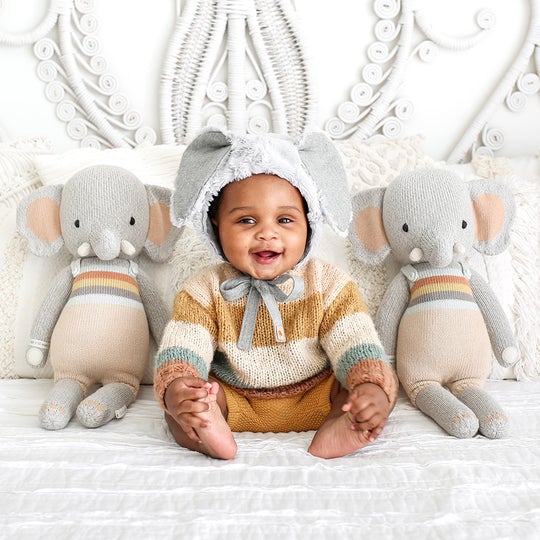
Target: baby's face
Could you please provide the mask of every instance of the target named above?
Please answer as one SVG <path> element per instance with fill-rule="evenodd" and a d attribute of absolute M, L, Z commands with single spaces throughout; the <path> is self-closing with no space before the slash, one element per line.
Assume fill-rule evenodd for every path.
<path fill-rule="evenodd" d="M 300 192 L 287 181 L 273 175 L 260 174 L 238 181 L 232 182 L 223 188 L 219 207 L 213 222 L 216 227 L 221 247 L 228 261 L 240 271 L 257 279 L 271 280 L 293 268 L 301 260 L 306 247 L 308 228 L 303 202 Z"/>

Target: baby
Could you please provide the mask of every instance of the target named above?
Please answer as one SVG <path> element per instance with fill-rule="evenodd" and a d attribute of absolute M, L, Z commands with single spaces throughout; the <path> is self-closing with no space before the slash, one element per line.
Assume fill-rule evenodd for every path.
<path fill-rule="evenodd" d="M 346 176 L 337 150 L 323 134 L 307 134 L 299 142 L 278 135 L 240 136 L 211 129 L 198 136 L 186 149 L 179 169 L 172 206 L 173 220 L 181 227 L 190 219 L 224 262 L 211 266 L 187 280 L 175 299 L 172 318 L 166 328 L 156 361 L 155 392 L 177 444 L 216 458 L 232 459 L 238 449 L 232 432 L 280 432 L 317 430 L 308 449 L 315 457 L 331 458 L 347 455 L 374 441 L 382 430 L 396 400 L 398 385 L 355 283 L 340 268 L 310 256 L 325 220 L 338 232 L 346 232 L 350 214 Z"/>

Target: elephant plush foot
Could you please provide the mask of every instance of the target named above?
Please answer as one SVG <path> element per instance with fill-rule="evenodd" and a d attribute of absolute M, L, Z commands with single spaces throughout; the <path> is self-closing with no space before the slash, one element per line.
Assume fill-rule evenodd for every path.
<path fill-rule="evenodd" d="M 124 415 L 128 406 L 134 401 L 135 397 L 132 386 L 122 383 L 111 383 L 102 387 L 79 404 L 76 411 L 77 417 L 81 424 L 89 428 L 95 428 L 103 425 L 115 417 L 120 418 Z"/>
<path fill-rule="evenodd" d="M 84 397 L 84 393 L 83 389 L 79 383 L 73 380 L 61 380 L 55 384 L 52 390 L 43 404 L 39 412 L 39 419 L 41 427 L 50 430 L 57 430 L 65 428 L 76 412 L 77 406 Z"/>
<path fill-rule="evenodd" d="M 416 407 L 432 419 L 449 434 L 459 438 L 469 438 L 475 436 L 479 429 L 479 422 L 475 413 L 446 389 L 438 385 L 431 385 L 422 389 L 418 394 L 416 398 Z"/>
<path fill-rule="evenodd" d="M 462 391 L 458 397 L 464 403 L 473 411 L 479 420 L 479 430 L 481 434 L 488 438 L 494 439 L 499 438 L 506 438 L 509 434 L 509 424 L 507 415 L 497 402 L 486 392 L 482 388 L 471 386 Z"/>

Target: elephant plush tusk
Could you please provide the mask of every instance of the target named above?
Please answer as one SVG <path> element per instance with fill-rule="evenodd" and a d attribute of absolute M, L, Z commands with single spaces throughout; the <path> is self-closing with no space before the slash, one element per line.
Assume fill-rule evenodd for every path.
<path fill-rule="evenodd" d="M 466 249 L 464 245 L 458 242 L 454 244 L 453 249 L 454 253 L 460 254 L 464 254 L 466 253 Z"/>
<path fill-rule="evenodd" d="M 136 249 L 133 244 L 126 240 L 122 240 L 121 243 L 121 250 L 124 254 L 128 256 L 132 256 L 136 254 Z"/>
<path fill-rule="evenodd" d="M 409 258 L 411 262 L 418 262 L 423 258 L 424 254 L 422 249 L 417 247 L 410 251 Z"/>
<path fill-rule="evenodd" d="M 79 246 L 77 250 L 77 254 L 81 257 L 87 257 L 91 252 L 91 246 L 89 242 L 84 242 Z"/>

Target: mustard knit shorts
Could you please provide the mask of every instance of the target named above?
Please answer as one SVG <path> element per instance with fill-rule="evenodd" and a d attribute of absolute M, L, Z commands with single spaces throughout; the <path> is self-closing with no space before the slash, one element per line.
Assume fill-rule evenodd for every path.
<path fill-rule="evenodd" d="M 218 381 L 225 394 L 227 401 L 228 413 L 227 422 L 233 432 L 300 432 L 318 429 L 330 411 L 331 407 L 331 393 L 335 378 L 333 374 L 305 393 L 290 397 L 272 398 L 265 398 L 246 396 L 239 393 L 232 387 L 221 381 Z"/>

